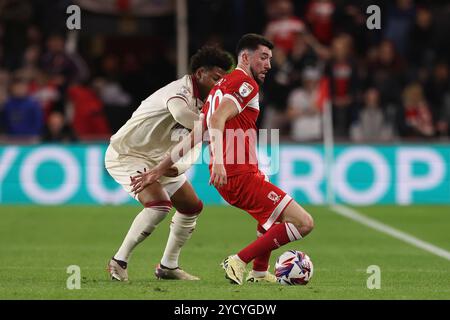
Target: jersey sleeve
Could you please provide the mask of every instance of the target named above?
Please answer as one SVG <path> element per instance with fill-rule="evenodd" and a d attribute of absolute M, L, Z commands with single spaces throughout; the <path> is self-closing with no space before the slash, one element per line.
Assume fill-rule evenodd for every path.
<path fill-rule="evenodd" d="M 187 104 L 181 99 L 174 97 L 176 98 L 169 99 L 167 103 L 167 108 L 176 122 L 177 122 L 187 129 L 192 130 L 196 120 L 197 122 L 200 116 L 189 109 Z"/>
<path fill-rule="evenodd" d="M 172 88 L 171 93 L 167 98 L 166 103 L 166 107 L 169 111 L 175 120 L 175 121 L 179 123 L 184 127 L 191 130 L 193 127 L 194 122 L 198 120 L 198 113 L 194 112 L 192 107 L 190 105 L 194 99 L 193 98 L 191 90 L 188 86 L 183 85 L 179 85 Z"/>
<path fill-rule="evenodd" d="M 224 92 L 224 97 L 228 98 L 234 102 L 240 114 L 250 103 L 254 103 L 255 98 L 258 94 L 259 89 L 257 85 L 254 81 L 250 81 L 250 79 L 244 78 L 236 78 L 227 85 Z"/>
<path fill-rule="evenodd" d="M 189 102 L 192 98 L 192 94 L 191 89 L 184 85 L 182 85 L 175 88 L 173 89 L 173 93 L 169 96 L 167 101 L 177 98 L 185 101 L 188 106 Z"/>

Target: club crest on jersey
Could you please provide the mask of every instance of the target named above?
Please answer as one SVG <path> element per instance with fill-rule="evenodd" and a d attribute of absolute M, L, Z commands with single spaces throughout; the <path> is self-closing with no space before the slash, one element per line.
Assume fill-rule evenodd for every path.
<path fill-rule="evenodd" d="M 248 83 L 247 82 L 243 82 L 239 89 L 239 93 L 242 97 L 246 98 L 245 97 L 249 96 L 252 91 L 253 91 L 253 87 Z"/>
<path fill-rule="evenodd" d="M 183 86 L 180 88 L 180 92 L 177 93 L 177 95 L 181 96 L 187 99 L 190 94 L 190 90 L 185 86 Z"/>
<path fill-rule="evenodd" d="M 269 192 L 267 196 L 270 200 L 274 202 L 275 205 L 280 199 L 282 197 L 273 191 L 272 191 L 270 192 Z"/>

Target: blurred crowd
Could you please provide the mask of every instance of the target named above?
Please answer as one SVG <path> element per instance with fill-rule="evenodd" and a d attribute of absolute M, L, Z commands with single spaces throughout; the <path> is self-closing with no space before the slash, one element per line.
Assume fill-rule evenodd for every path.
<path fill-rule="evenodd" d="M 448 39 L 450 6 L 445 4 L 418 3 L 411 0 L 395 0 L 381 5 L 381 30 L 371 30 L 366 27 L 367 16 L 364 9 L 372 2 L 317 0 L 308 1 L 301 11 L 303 15 L 295 15 L 293 2 L 286 0 L 268 2 L 267 9 L 269 21 L 265 29 L 265 34 L 275 42 L 273 69 L 264 88 L 266 109 L 262 121 L 262 126 L 282 128 L 284 134 L 294 141 L 321 141 L 323 132 L 322 115 L 327 100 L 330 104 L 335 137 L 339 140 L 362 142 L 382 142 L 417 139 L 448 139 L 450 119 L 449 43 Z"/>
<path fill-rule="evenodd" d="M 425 139 L 448 139 L 450 134 L 450 90 L 449 71 L 450 43 L 449 39 L 450 7 L 447 3 L 407 0 L 385 1 L 280 0 L 240 1 L 189 1 L 190 51 L 207 42 L 219 44 L 231 52 L 238 38 L 245 32 L 263 33 L 275 43 L 271 70 L 262 89 L 262 109 L 259 121 L 262 128 L 280 128 L 282 137 L 292 141 L 321 141 L 323 133 L 323 112 L 327 103 L 331 107 L 334 133 L 337 140 L 360 142 L 383 142 Z M 114 36 L 113 41 L 81 31 L 78 36 L 61 28 L 49 27 L 48 17 L 37 8 L 43 1 L 0 0 L 0 134 L 8 141 L 69 142 L 106 139 L 124 123 L 143 99 L 176 77 L 174 39 L 163 36 L 130 43 L 124 35 Z M 371 30 L 366 27 L 366 7 L 377 3 L 381 9 L 381 30 Z M 208 12 L 233 17 L 233 26 L 228 30 L 207 26 L 214 23 L 214 15 L 207 17 Z M 61 1 L 61 9 L 72 1 Z M 248 11 L 258 9 L 258 14 Z"/>

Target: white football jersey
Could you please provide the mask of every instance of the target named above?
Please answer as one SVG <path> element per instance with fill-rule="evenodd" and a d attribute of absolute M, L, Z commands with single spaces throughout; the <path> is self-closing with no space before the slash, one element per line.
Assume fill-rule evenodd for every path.
<path fill-rule="evenodd" d="M 180 98 L 185 100 L 190 110 L 199 114 L 204 103 L 198 97 L 198 89 L 189 74 L 177 80 L 172 82 L 155 92 L 142 102 L 140 106 L 136 109 L 132 116 L 110 139 L 110 144 L 119 155 L 123 155 L 149 159 L 157 162 L 161 161 L 164 157 L 180 140 L 180 138 L 188 134 L 188 131 L 176 121 L 170 112 L 167 107 L 167 102 L 172 98 Z"/>

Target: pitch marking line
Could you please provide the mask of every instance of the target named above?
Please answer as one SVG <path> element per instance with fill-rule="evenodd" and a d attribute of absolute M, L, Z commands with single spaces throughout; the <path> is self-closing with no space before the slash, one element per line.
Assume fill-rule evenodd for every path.
<path fill-rule="evenodd" d="M 332 210 L 340 215 L 348 218 L 378 231 L 389 235 L 402 241 L 429 252 L 448 260 L 450 260 L 450 252 L 419 239 L 406 233 L 379 222 L 373 219 L 367 217 L 348 207 L 340 205 L 330 206 Z"/>

